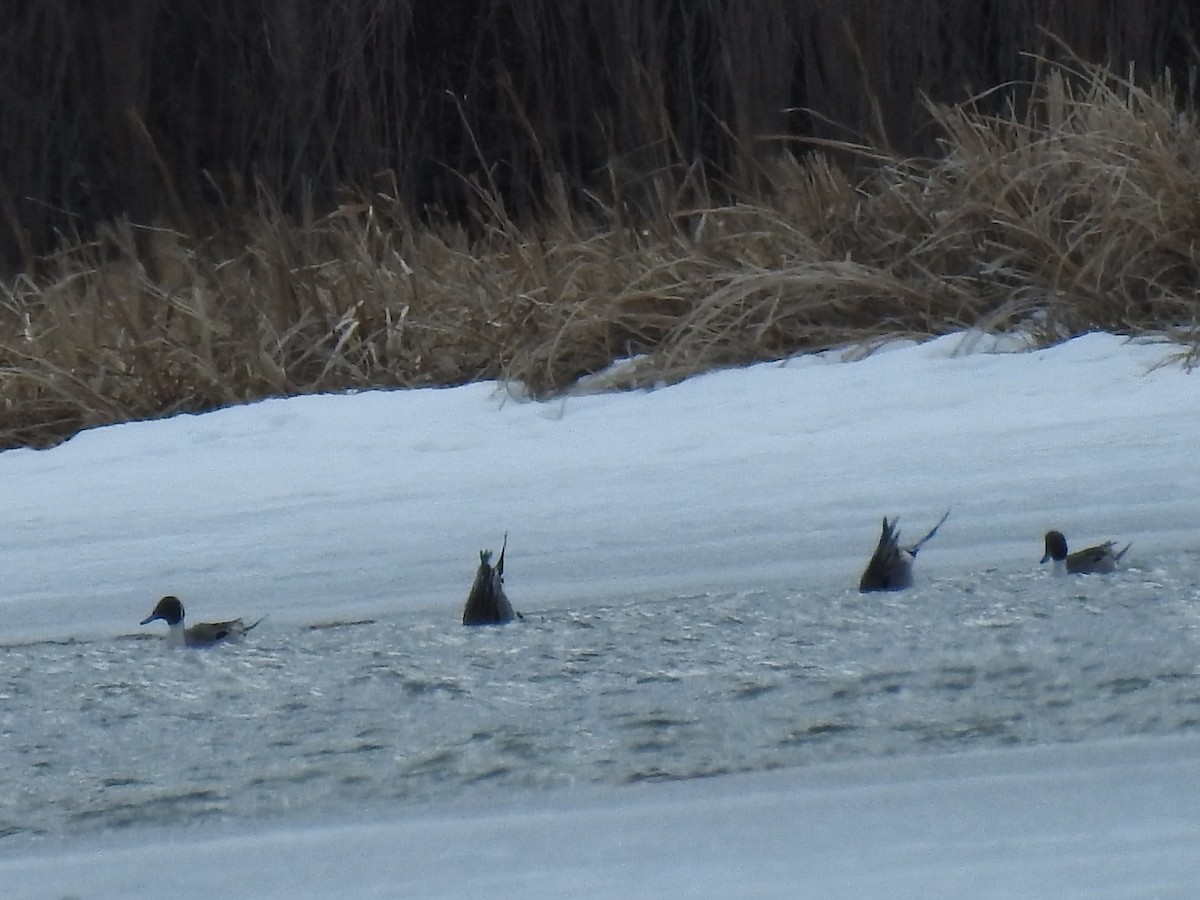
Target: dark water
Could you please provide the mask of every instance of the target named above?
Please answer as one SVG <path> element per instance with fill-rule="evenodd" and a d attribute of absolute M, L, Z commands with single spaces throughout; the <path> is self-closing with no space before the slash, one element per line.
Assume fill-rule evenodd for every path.
<path fill-rule="evenodd" d="M 1179 556 L 1158 567 L 1103 577 L 1057 579 L 1045 573 L 982 573 L 889 595 L 746 592 L 545 612 L 504 628 L 463 629 L 452 612 L 311 629 L 271 629 L 269 620 L 244 643 L 201 652 L 176 649 L 157 638 L 0 647 L 0 851 L 40 839 L 134 827 L 372 815 L 407 804 L 514 795 L 578 785 L 696 777 L 839 760 L 1147 734 L 1165 735 L 1200 730 L 1200 556 Z"/>

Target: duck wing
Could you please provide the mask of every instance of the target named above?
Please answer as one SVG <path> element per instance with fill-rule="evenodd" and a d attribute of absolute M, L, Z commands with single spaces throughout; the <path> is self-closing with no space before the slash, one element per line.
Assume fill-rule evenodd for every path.
<path fill-rule="evenodd" d="M 210 645 L 221 641 L 239 638 L 249 630 L 241 618 L 233 620 L 215 623 L 201 623 L 187 627 L 184 632 L 186 644 L 193 646 L 199 646 Z"/>
<path fill-rule="evenodd" d="M 1119 553 L 1114 553 L 1115 542 L 1108 541 L 1103 544 L 1091 547 L 1072 553 L 1067 557 L 1066 566 L 1068 572 L 1079 574 L 1108 574 L 1113 572 L 1117 564 L 1132 544 L 1127 545 Z"/>

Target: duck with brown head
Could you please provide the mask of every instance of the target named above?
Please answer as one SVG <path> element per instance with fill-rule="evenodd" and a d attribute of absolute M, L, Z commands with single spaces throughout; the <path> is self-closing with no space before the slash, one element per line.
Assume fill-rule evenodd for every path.
<path fill-rule="evenodd" d="M 145 625 L 160 619 L 166 622 L 169 628 L 168 638 L 171 642 L 190 647 L 206 647 L 225 641 L 239 640 L 262 621 L 262 618 L 247 627 L 241 619 L 215 623 L 202 623 L 184 627 L 184 607 L 177 597 L 170 595 L 162 597 L 149 616 L 142 620 L 140 624 Z"/>
<path fill-rule="evenodd" d="M 1071 574 L 1109 574 L 1115 571 L 1119 562 L 1132 544 L 1128 544 L 1119 551 L 1115 551 L 1116 542 L 1110 541 L 1072 553 L 1068 551 L 1067 540 L 1061 531 L 1051 530 L 1044 535 L 1045 551 L 1040 564 L 1053 560 L 1055 572 Z"/>

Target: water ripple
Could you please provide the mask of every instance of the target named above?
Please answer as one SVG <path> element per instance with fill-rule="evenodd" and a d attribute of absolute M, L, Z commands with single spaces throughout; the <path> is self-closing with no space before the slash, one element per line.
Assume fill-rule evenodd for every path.
<path fill-rule="evenodd" d="M 407 804 L 590 784 L 695 778 L 830 760 L 1197 730 L 1200 726 L 1200 557 L 1109 578 L 1054 579 L 1043 573 L 989 573 L 959 578 L 886 597 L 749 592 L 547 611 L 505 628 L 462 629 L 453 611 L 285 630 L 263 626 L 247 644 L 182 653 L 159 640 L 72 641 L 7 646 L 0 682 L 0 848 L 59 835 L 200 821 L 350 815 Z"/>

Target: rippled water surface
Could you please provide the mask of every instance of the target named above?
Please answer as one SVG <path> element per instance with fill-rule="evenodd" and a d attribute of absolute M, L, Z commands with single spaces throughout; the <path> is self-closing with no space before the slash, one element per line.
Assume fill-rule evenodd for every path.
<path fill-rule="evenodd" d="M 182 651 L 157 638 L 0 647 L 0 849 L 36 839 L 136 826 L 362 815 L 411 803 L 516 794 L 581 784 L 693 777 L 845 759 L 1194 730 L 1200 727 L 1200 556 L 1188 556 L 1107 578 L 1055 579 L 1044 573 L 988 574 L 937 582 L 897 595 L 762 593 L 686 597 L 534 614 L 503 628 L 463 629 L 452 612 L 288 631 L 266 622 L 244 643 L 205 651 Z"/>

